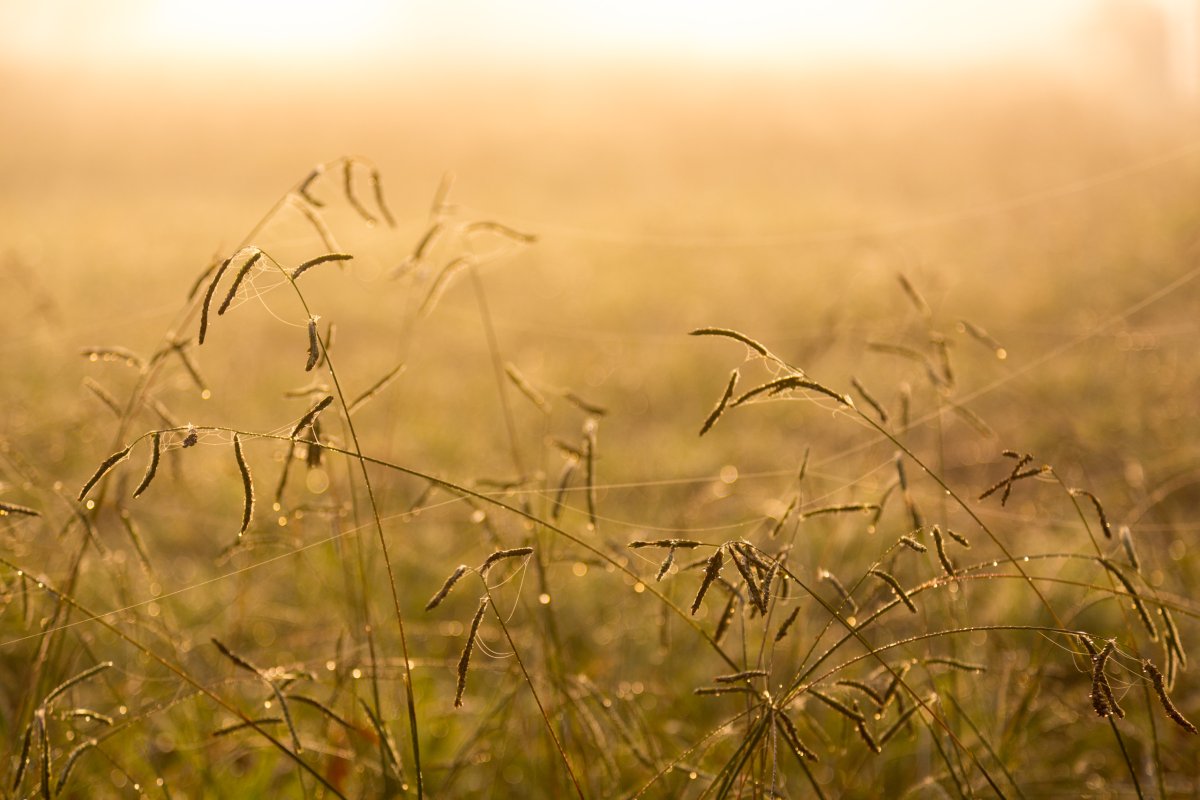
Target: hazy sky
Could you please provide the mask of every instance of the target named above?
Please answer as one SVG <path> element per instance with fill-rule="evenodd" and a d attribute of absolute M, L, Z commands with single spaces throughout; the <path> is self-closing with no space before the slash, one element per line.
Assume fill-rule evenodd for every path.
<path fill-rule="evenodd" d="M 376 57 L 389 54 L 438 59 L 497 58 L 518 60 L 617 56 L 686 56 L 713 59 L 789 61 L 829 57 L 891 59 L 987 58 L 1001 53 L 1046 51 L 1077 29 L 1082 17 L 1101 0 L 744 0 L 607 0 L 598 3 L 561 0 L 344 0 L 338 4 L 275 0 L 0 0 L 0 46 L 9 57 L 56 61 L 72 59 L 262 59 L 303 62 L 305 55 Z"/>

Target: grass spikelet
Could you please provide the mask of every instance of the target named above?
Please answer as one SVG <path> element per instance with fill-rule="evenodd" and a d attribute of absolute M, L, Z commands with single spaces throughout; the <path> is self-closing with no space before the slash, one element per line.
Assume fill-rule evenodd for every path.
<path fill-rule="evenodd" d="M 311 186 L 323 173 L 323 167 L 318 167 L 313 169 L 297 188 L 296 193 L 306 202 L 312 206 L 318 208 L 324 207 L 325 203 L 311 194 Z"/>
<path fill-rule="evenodd" d="M 114 718 L 91 709 L 83 708 L 76 708 L 65 712 L 59 712 L 58 717 L 64 719 L 78 719 L 90 722 L 96 722 L 111 728 L 114 724 Z"/>
<path fill-rule="evenodd" d="M 282 467 L 273 497 L 273 510 L 277 511 L 281 510 L 283 505 L 282 500 L 287 484 L 291 466 L 293 460 L 297 449 L 295 442 L 290 442 L 287 447 L 282 463 Z"/>
<path fill-rule="evenodd" d="M 77 495 L 77 500 L 82 501 L 87 494 L 95 485 L 98 482 L 119 463 L 128 457 L 132 448 L 132 444 L 106 458 L 96 471 L 88 480 Z"/>
<path fill-rule="evenodd" d="M 119 418 L 124 414 L 115 398 L 105 387 L 91 377 L 85 377 L 82 384 L 115 415 Z"/>
<path fill-rule="evenodd" d="M 723 413 L 731 397 L 739 378 L 739 371 L 734 369 L 731 374 L 723 393 L 717 404 L 710 413 L 700 429 L 699 436 L 705 435 L 714 425 Z"/>
<path fill-rule="evenodd" d="M 260 671 L 254 666 L 231 650 L 223 643 L 215 637 L 211 637 L 211 642 L 216 646 L 220 653 L 241 669 L 251 672 L 257 676 L 261 677 Z"/>
<path fill-rule="evenodd" d="M 354 725 L 323 703 L 313 698 L 303 695 L 290 693 L 284 696 L 290 701 L 298 702 L 314 708 L 318 710 L 331 720 L 347 730 L 352 731 L 358 730 Z"/>
<path fill-rule="evenodd" d="M 423 317 L 427 316 L 433 311 L 444 292 L 455 277 L 472 263 L 468 257 L 459 257 L 448 262 L 438 273 L 432 282 L 424 300 L 421 305 L 418 314 Z"/>
<path fill-rule="evenodd" d="M 1112 695 L 1111 687 L 1105 673 L 1105 667 L 1108 659 L 1114 651 L 1116 642 L 1109 640 L 1101 651 L 1092 656 L 1092 682 L 1091 699 L 1094 711 L 1100 717 L 1106 717 L 1116 714 L 1116 709 L 1111 701 Z"/>
<path fill-rule="evenodd" d="M 538 237 L 535 235 L 522 232 L 497 222 L 491 221 L 476 221 L 465 226 L 464 231 L 468 236 L 483 231 L 494 233 L 522 244 L 531 244 L 536 242 Z"/>
<path fill-rule="evenodd" d="M 184 339 L 171 342 L 172 351 L 178 358 L 194 384 L 204 398 L 208 397 L 210 393 L 206 382 L 200 372 L 199 368 L 188 349 L 189 342 Z"/>
<path fill-rule="evenodd" d="M 595 417 L 601 417 L 606 416 L 608 412 L 607 408 L 587 400 L 570 390 L 562 391 L 562 398 L 586 414 Z"/>
<path fill-rule="evenodd" d="M 800 610 L 800 606 L 796 606 L 780 626 L 775 636 L 774 641 L 779 642 L 786 636 L 791 626 L 798 616 Z"/>
<path fill-rule="evenodd" d="M 209 322 L 209 314 L 213 296 L 220 281 L 232 260 L 231 257 L 224 260 L 218 268 L 207 289 L 202 303 L 198 337 L 198 344 L 202 346 L 205 341 Z"/>
<path fill-rule="evenodd" d="M 948 387 L 953 387 L 955 382 L 949 351 L 949 343 L 947 339 L 939 333 L 935 333 L 930 336 L 931 343 L 938 356 L 938 361 L 940 365 L 942 382 Z"/>
<path fill-rule="evenodd" d="M 274 681 L 267 679 L 266 676 L 260 676 L 269 686 L 274 694 L 279 705 L 289 732 L 292 742 L 293 750 L 296 754 L 304 751 L 300 741 L 297 729 L 295 725 L 285 698 L 279 688 Z"/>
<path fill-rule="evenodd" d="M 564 464 L 559 476 L 552 506 L 550 513 L 551 522 L 558 522 L 563 506 L 562 502 L 571 480 L 580 461 L 574 457 L 569 457 Z"/>
<path fill-rule="evenodd" d="M 145 366 L 144 360 L 131 350 L 122 347 L 110 346 L 89 346 L 81 349 L 80 353 L 91 361 L 120 362 L 130 367 L 141 369 Z"/>
<path fill-rule="evenodd" d="M 882 423 L 886 424 L 889 418 L 885 409 L 856 377 L 851 377 L 851 385 L 874 411 Z"/>
<path fill-rule="evenodd" d="M 960 533 L 956 532 L 951 529 L 947 528 L 942 532 L 947 536 L 966 549 L 971 549 L 971 545 L 968 539 Z"/>
<path fill-rule="evenodd" d="M 596 425 L 590 420 L 584 426 L 584 437 L 583 441 L 585 494 L 589 523 L 592 530 L 596 530 L 598 526 L 596 511 L 595 468 L 596 438 Z"/>
<path fill-rule="evenodd" d="M 315 380 L 305 386 L 285 391 L 281 395 L 288 399 L 296 399 L 309 397 L 328 393 L 330 390 L 329 384 Z"/>
<path fill-rule="evenodd" d="M 292 281 L 296 280 L 303 274 L 314 267 L 322 264 L 334 262 L 341 262 L 352 260 L 354 256 L 347 253 L 326 253 L 303 262 L 294 269 L 291 274 Z"/>
<path fill-rule="evenodd" d="M 19 516 L 40 517 L 41 512 L 29 507 L 17 504 L 4 502 L 0 502 L 0 517 L 11 515 Z"/>
<path fill-rule="evenodd" d="M 313 227 L 326 250 L 330 252 L 338 250 L 331 232 L 318 213 L 305 202 L 293 202 L 293 206 Z"/>
<path fill-rule="evenodd" d="M 730 686 L 700 687 L 693 690 L 693 694 L 697 696 L 719 696 L 727 694 L 737 693 L 757 695 L 756 691 L 750 687 L 729 685 Z"/>
<path fill-rule="evenodd" d="M 243 516 L 238 535 L 242 536 L 248 528 L 252 519 L 255 501 L 255 496 L 252 475 L 244 455 L 240 435 L 235 432 L 233 440 L 233 448 L 243 485 L 244 493 L 244 503 Z"/>
<path fill-rule="evenodd" d="M 902 491 L 907 491 L 909 487 L 907 476 L 902 453 L 898 451 L 894 455 L 894 462 L 897 474 L 899 485 Z"/>
<path fill-rule="evenodd" d="M 921 364 L 928 364 L 928 359 L 923 353 L 911 347 L 884 342 L 872 341 L 866 344 L 867 349 L 877 352 L 884 353 L 908 359 Z"/>
<path fill-rule="evenodd" d="M 901 600 L 911 613 L 916 614 L 918 610 L 901 585 L 892 575 L 881 569 L 877 568 L 872 568 L 870 573 L 889 585 L 900 600 Z"/>
<path fill-rule="evenodd" d="M 51 800 L 51 791 L 52 785 L 51 781 L 52 769 L 51 761 L 52 757 L 44 709 L 39 709 L 35 714 L 34 718 L 41 755 L 40 763 L 41 767 L 41 794 L 45 800 Z"/>
<path fill-rule="evenodd" d="M 220 266 L 222 260 L 218 257 L 212 260 L 200 273 L 196 278 L 190 288 L 186 298 L 189 303 L 195 300 L 201 288 Z"/>
<path fill-rule="evenodd" d="M 245 278 L 263 256 L 263 252 L 257 248 L 253 248 L 254 252 L 250 255 L 236 274 L 217 312 L 218 316 L 222 316 L 229 307 L 235 298 L 239 288 Z"/>
<path fill-rule="evenodd" d="M 344 193 L 348 202 L 355 211 L 361 216 L 368 226 L 373 226 L 378 221 L 360 202 L 354 189 L 354 168 L 356 160 L 348 157 L 343 164 L 343 183 Z"/>
<path fill-rule="evenodd" d="M 675 548 L 672 547 L 668 549 L 667 555 L 661 563 L 656 575 L 656 582 L 660 582 L 670 569 L 674 562 L 675 554 Z"/>
<path fill-rule="evenodd" d="M 713 679 L 713 683 L 728 684 L 738 683 L 742 681 L 748 681 L 760 677 L 767 677 L 768 671 L 761 669 L 741 671 L 737 673 L 718 676 Z"/>
<path fill-rule="evenodd" d="M 794 496 L 785 509 L 783 513 L 772 528 L 769 534 L 770 538 L 776 538 L 799 503 L 799 496 Z"/>
<path fill-rule="evenodd" d="M 435 222 L 428 229 L 411 252 L 390 274 L 393 279 L 399 279 L 411 273 L 420 266 L 430 248 L 444 230 L 445 226 L 443 222 Z"/>
<path fill-rule="evenodd" d="M 457 709 L 463 705 L 462 697 L 465 690 L 467 674 L 471 656 L 480 624 L 489 602 L 489 598 L 484 595 L 472 620 L 468 636 L 459 660 L 457 670 L 457 685 L 454 705 Z"/>
<path fill-rule="evenodd" d="M 730 329 L 708 327 L 695 329 L 688 333 L 692 336 L 718 336 L 732 339 L 741 343 L 759 355 L 765 357 L 769 357 L 769 352 L 766 347 L 753 339 L 741 333 Z"/>
<path fill-rule="evenodd" d="M 457 582 L 469 569 L 466 565 L 459 565 L 451 574 L 437 592 L 428 602 L 425 607 L 425 611 L 430 611 L 439 605 L 446 597 Z"/>
<path fill-rule="evenodd" d="M 713 640 L 718 643 L 722 640 L 734 618 L 738 600 L 738 594 L 731 592 L 728 600 L 718 620 L 717 626 L 713 635 Z"/>
<path fill-rule="evenodd" d="M 112 667 L 114 662 L 105 661 L 88 668 L 57 686 L 44 697 L 41 704 L 43 708 L 47 707 L 58 697 L 76 685 Z"/>
<path fill-rule="evenodd" d="M 777 558 L 776 560 L 772 561 L 765 574 L 761 575 L 761 588 L 764 605 L 769 605 L 771 598 L 771 587 L 780 571 L 781 559 Z"/>
<path fill-rule="evenodd" d="M 217 638 L 212 637 L 211 641 L 223 655 L 240 668 L 253 674 L 267 684 L 272 691 L 279 705 L 292 740 L 294 752 L 298 753 L 302 752 L 302 747 L 293 721 L 285 699 L 275 682 L 258 668 L 231 650 Z"/>
<path fill-rule="evenodd" d="M 98 743 L 97 739 L 91 738 L 79 744 L 70 751 L 63 762 L 54 790 L 55 795 L 61 794 L 78 759 L 91 748 L 96 747 Z"/>
<path fill-rule="evenodd" d="M 1000 490 L 1004 490 L 1001 500 L 1001 505 L 1004 506 L 1011 495 L 1012 485 L 1018 481 L 1039 475 L 1043 472 L 1043 468 L 1034 468 L 1023 470 L 1026 465 L 1032 462 L 1033 458 L 1032 454 L 1025 454 L 1019 458 L 1007 477 L 990 487 L 981 494 L 978 499 L 983 500 Z"/>
<path fill-rule="evenodd" d="M 905 293 L 916 310 L 924 320 L 932 318 L 932 312 L 931 308 L 906 275 L 898 272 L 897 277 Z"/>
<path fill-rule="evenodd" d="M 996 433 L 988 423 L 974 411 L 968 407 L 950 402 L 949 406 L 950 410 L 955 413 L 972 428 L 983 438 L 992 439 L 996 437 Z"/>
<path fill-rule="evenodd" d="M 836 682 L 837 685 L 844 686 L 855 689 L 867 696 L 880 710 L 884 705 L 883 697 L 872 687 L 864 682 L 851 679 L 841 679 Z"/>
<path fill-rule="evenodd" d="M 904 535 L 899 538 L 898 543 L 918 553 L 925 553 L 928 549 L 925 545 L 919 542 L 910 536 Z"/>
<path fill-rule="evenodd" d="M 370 172 L 370 177 L 375 204 L 377 209 L 389 227 L 394 228 L 396 224 L 395 220 L 386 202 L 380 173 L 378 169 L 372 168 Z"/>
<path fill-rule="evenodd" d="M 1164 606 L 1160 606 L 1158 610 L 1164 622 L 1165 631 L 1164 635 L 1166 647 L 1173 651 L 1181 666 L 1186 667 L 1188 663 L 1187 655 L 1183 647 L 1179 632 L 1170 610 Z"/>
<path fill-rule="evenodd" d="M 1082 489 L 1070 489 L 1071 496 L 1084 496 L 1088 498 L 1094 506 L 1102 528 L 1105 538 L 1111 540 L 1113 537 L 1113 533 L 1110 523 L 1100 502 L 1096 496 L 1089 491 Z"/>
<path fill-rule="evenodd" d="M 935 544 L 936 552 L 940 563 L 947 576 L 951 577 L 955 577 L 955 568 L 946 551 L 944 540 L 940 526 L 934 524 L 931 529 L 932 534 Z"/>
<path fill-rule="evenodd" d="M 527 556 L 533 553 L 533 547 L 520 547 L 516 548 L 495 551 L 486 558 L 477 571 L 481 576 L 485 576 L 492 566 L 496 563 L 502 560 Z"/>
<path fill-rule="evenodd" d="M 865 720 L 861 720 L 856 723 L 856 728 L 860 736 L 869 749 L 876 754 L 881 753 L 881 747 L 872 735 L 866 725 Z"/>
<path fill-rule="evenodd" d="M 1196 726 L 1186 719 L 1173 703 L 1167 692 L 1163 676 L 1150 660 L 1146 659 L 1142 663 L 1144 673 L 1150 678 L 1153 683 L 1155 691 L 1168 717 L 1187 732 L 1194 734 L 1198 732 Z"/>
<path fill-rule="evenodd" d="M 375 383 L 353 400 L 349 405 L 348 409 L 351 414 L 372 399 L 382 391 L 396 378 L 406 370 L 406 363 L 401 363 L 394 368 L 386 373 Z"/>
<path fill-rule="evenodd" d="M 795 375 L 775 379 L 745 392 L 730 404 L 730 407 L 737 407 L 761 395 L 774 396 L 794 389 L 811 390 L 827 396 L 843 405 L 852 406 L 850 398 L 814 381 Z"/>
<path fill-rule="evenodd" d="M 832 514 L 860 512 L 874 512 L 880 507 L 874 503 L 853 503 L 828 506 L 802 512 L 801 518 L 806 519 L 817 516 Z"/>
<path fill-rule="evenodd" d="M 841 581 L 831 572 L 822 568 L 818 573 L 819 579 L 827 582 L 834 587 L 841 599 L 841 604 L 847 606 L 850 611 L 851 615 L 857 614 L 858 610 L 857 604 Z"/>
<path fill-rule="evenodd" d="M 984 329 L 966 320 L 960 320 L 957 326 L 960 332 L 966 333 L 992 351 L 998 360 L 1005 360 L 1008 354 L 1006 349 L 998 342 Z"/>
<path fill-rule="evenodd" d="M 892 670 L 893 674 L 892 680 L 883 694 L 883 703 L 885 708 L 890 703 L 892 699 L 898 697 L 898 691 L 904 678 L 912 667 L 914 662 L 906 661 L 896 668 Z"/>
<path fill-rule="evenodd" d="M 403 773 L 403 769 L 397 749 L 389 731 L 364 698 L 359 698 L 360 705 L 366 714 L 376 735 L 383 744 L 387 759 L 399 778 Z"/>
<path fill-rule="evenodd" d="M 918 710 L 919 706 L 914 704 L 903 711 L 892 724 L 877 740 L 880 747 L 886 745 L 900 730 L 909 720 L 914 713 Z"/>
<path fill-rule="evenodd" d="M 308 339 L 308 346 L 307 359 L 305 371 L 309 371 L 313 370 L 317 363 L 321 352 L 321 348 L 317 331 L 317 322 L 316 318 L 310 318 L 307 325 Z"/>
<path fill-rule="evenodd" d="M 1126 525 L 1120 526 L 1118 534 L 1121 544 L 1130 563 L 1135 572 L 1140 574 L 1140 561 L 1137 554 L 1130 528 Z"/>
<path fill-rule="evenodd" d="M 327 395 L 312 406 L 299 420 L 294 427 L 289 438 L 295 439 L 304 428 L 312 424 L 319 414 L 333 402 L 333 395 Z"/>
<path fill-rule="evenodd" d="M 146 397 L 142 399 L 145 405 L 153 411 L 167 427 L 179 427 L 179 421 L 169 411 L 163 403 L 157 399 L 152 397 Z"/>
<path fill-rule="evenodd" d="M 785 742 L 798 760 L 819 761 L 818 755 L 802 743 L 794 724 L 788 715 L 784 711 L 775 710 L 773 715 L 776 726 Z"/>
<path fill-rule="evenodd" d="M 839 713 L 856 723 L 865 722 L 865 719 L 861 712 L 845 704 L 833 697 L 822 692 L 816 688 L 810 687 L 808 693 Z"/>
<path fill-rule="evenodd" d="M 555 436 L 552 440 L 553 446 L 560 451 L 563 456 L 569 460 L 572 459 L 578 461 L 582 460 L 583 456 L 582 450 Z"/>
<path fill-rule="evenodd" d="M 690 609 L 692 616 L 697 613 L 706 593 L 719 574 L 723 564 L 723 548 L 718 547 L 706 562 L 706 570 L 700 586 Z"/>
<path fill-rule="evenodd" d="M 145 472 L 141 481 L 134 491 L 132 496 L 135 498 L 139 497 L 149 486 L 155 477 L 160 460 L 161 450 L 161 436 L 159 432 L 155 431 L 151 436 L 151 452 L 149 461 Z"/>
<path fill-rule="evenodd" d="M 28 764 L 32 741 L 34 725 L 32 721 L 26 728 L 11 790 L 15 793 L 19 788 L 21 784 Z"/>
<path fill-rule="evenodd" d="M 671 539 L 665 539 L 649 541 L 643 540 L 636 540 L 630 543 L 626 546 L 632 549 L 639 549 L 649 547 L 677 549 L 675 548 L 689 549 L 693 549 L 700 546 L 702 543 L 694 540 L 680 539 L 673 538 Z"/>
<path fill-rule="evenodd" d="M 740 548 L 730 548 L 730 555 L 734 564 L 745 581 L 751 600 L 761 613 L 767 614 L 766 602 L 756 577 L 746 561 L 745 557 Z"/>
<path fill-rule="evenodd" d="M 513 385 L 537 408 L 545 414 L 551 414 L 552 408 L 542 393 L 537 390 L 511 362 L 506 362 L 504 366 L 505 374 Z"/>
<path fill-rule="evenodd" d="M 1100 558 L 1100 562 L 1123 586 L 1133 602 L 1134 606 L 1146 629 L 1150 639 L 1154 641 L 1158 641 L 1158 631 L 1144 602 L 1135 589 L 1132 583 L 1117 566 L 1108 559 Z"/>
<path fill-rule="evenodd" d="M 975 673 L 981 673 L 986 672 L 986 666 L 979 664 L 946 657 L 930 657 L 923 660 L 923 663 L 928 666 L 937 665 L 946 666 L 961 671 Z"/>

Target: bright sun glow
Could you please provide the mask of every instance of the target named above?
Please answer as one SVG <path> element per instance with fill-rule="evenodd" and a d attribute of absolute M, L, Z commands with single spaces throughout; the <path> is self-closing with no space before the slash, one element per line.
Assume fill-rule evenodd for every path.
<path fill-rule="evenodd" d="M 404 56 L 461 60 L 477 57 L 546 60 L 597 56 L 669 57 L 679 55 L 706 58 L 783 62 L 830 58 L 941 60 L 1052 47 L 1056 38 L 1065 37 L 1091 5 L 1089 0 L 1010 0 L 1002 4 L 991 0 L 779 0 L 610 0 L 601 3 L 558 0 L 442 0 L 344 0 L 337 4 L 292 0 L 114 0 L 98 3 L 83 0 L 0 2 L 0 43 L 9 54 L 46 60 L 71 58 L 199 60 L 207 59 L 286 60 L 301 67 L 306 57 Z"/>

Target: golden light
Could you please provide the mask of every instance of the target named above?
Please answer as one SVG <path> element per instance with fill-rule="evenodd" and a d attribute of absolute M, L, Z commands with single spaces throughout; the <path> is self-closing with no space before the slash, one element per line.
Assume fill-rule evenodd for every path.
<path fill-rule="evenodd" d="M 462 61 L 496 58 L 556 62 L 593 58 L 673 58 L 800 63 L 824 59 L 947 60 L 1052 49 L 1094 5 L 1085 0 L 1062 0 L 1049 4 L 1032 0 L 1014 0 L 1001 4 L 986 0 L 841 0 L 757 0 L 736 4 L 714 0 L 613 0 L 609 2 L 561 2 L 530 0 L 496 3 L 473 0 L 390 2 L 383 0 L 346 0 L 338 4 L 276 0 L 187 2 L 183 0 L 115 0 L 102 4 L 73 0 L 0 5 L 0 34 L 10 55 L 41 60 L 110 59 L 285 61 L 299 68 L 312 58 L 383 58 Z"/>

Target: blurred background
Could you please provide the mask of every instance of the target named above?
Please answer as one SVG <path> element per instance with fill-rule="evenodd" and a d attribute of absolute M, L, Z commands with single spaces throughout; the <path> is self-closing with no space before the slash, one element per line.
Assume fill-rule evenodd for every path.
<path fill-rule="evenodd" d="M 123 346 L 144 355 L 196 337 L 187 294 L 207 266 L 252 241 L 291 266 L 325 248 L 295 210 L 261 218 L 318 164 L 356 155 L 378 164 L 396 225 L 372 224 L 349 208 L 332 172 L 312 184 L 327 224 L 354 261 L 304 278 L 315 314 L 339 327 L 334 353 L 351 393 L 405 362 L 407 371 L 358 414 L 366 451 L 468 484 L 525 486 L 536 511 L 545 515 L 564 457 L 554 438 L 578 444 L 584 414 L 564 398 L 568 390 L 610 410 L 599 425 L 598 529 L 588 527 L 577 480 L 562 523 L 646 575 L 657 567 L 625 544 L 671 532 L 714 542 L 751 533 L 784 512 L 809 449 L 805 504 L 886 500 L 895 471 L 894 447 L 827 404 L 777 402 L 733 410 L 702 440 L 696 433 L 744 352 L 740 345 L 684 335 L 701 325 L 737 328 L 841 392 L 857 377 L 892 414 L 892 429 L 964 496 L 975 497 L 1012 468 L 999 452 L 1012 447 L 1102 497 L 1112 521 L 1132 525 L 1145 555 L 1145 583 L 1176 598 L 1194 629 L 1197 515 L 1200 498 L 1200 327 L 1196 315 L 1200 222 L 1200 0 L 863 0 L 718 3 L 705 0 L 347 2 L 0 0 L 0 364 L 0 442 L 30 467 L 0 474 L 3 499 L 56 509 L 68 531 L 75 490 L 118 445 L 168 416 L 146 407 L 129 418 L 102 397 L 137 392 L 137 371 L 79 357 L 84 346 Z M 145 587 L 112 517 L 102 531 L 114 553 L 86 562 L 88 601 L 105 610 L 175 591 L 159 623 L 182 648 L 249 629 L 269 664 L 342 662 L 339 571 L 350 522 L 338 472 L 314 465 L 274 510 L 265 498 L 292 453 L 267 440 L 247 444 L 261 489 L 250 545 L 221 561 L 234 534 L 243 490 L 220 435 L 209 433 L 135 509 L 159 573 Z M 202 393 L 172 348 L 150 394 L 178 421 L 283 432 L 303 412 L 307 313 L 258 273 L 194 355 L 211 391 Z M 647 624 L 641 584 L 553 541 L 544 558 L 570 645 L 563 673 L 586 672 L 646 704 L 687 693 L 712 675 L 685 629 L 670 649 L 668 622 Z M 1075 776 L 1096 774 L 1127 796 L 1126 768 L 1100 724 L 1084 729 L 1087 683 L 1062 666 L 1070 691 L 1042 690 L 1047 717 L 1014 727 L 1013 771 L 1058 797 L 1079 792 Z M 454 563 L 485 558 L 484 513 L 450 501 L 408 526 L 406 514 L 425 487 L 381 469 L 376 489 L 414 614 Z M 452 281 L 433 313 L 407 327 L 424 285 L 391 279 L 426 234 L 438 185 L 454 221 L 492 221 L 538 238 L 526 246 L 507 236 L 470 280 Z M 914 526 L 894 495 L 881 520 L 818 518 L 796 540 L 792 563 L 801 574 L 864 574 L 868 561 Z M 1071 497 L 1045 480 L 1025 483 L 1009 505 L 973 503 L 1016 552 L 1079 551 L 1088 543 Z M 463 632 L 422 618 L 416 633 L 426 705 L 442 714 Z M 29 524 L 4 545 L 28 570 L 61 577 L 63 540 Z M 669 753 L 701 740 L 693 701 L 661 704 Z M 975 534 L 975 527 L 923 476 L 913 489 L 932 519 Z M 507 361 L 555 403 L 553 413 L 533 408 L 495 368 Z M 1183 743 L 1164 769 L 1194 795 L 1195 751 Z M 503 749 L 538 735 L 536 726 L 495 741 L 497 770 L 530 757 Z M 496 514 L 497 542 L 523 543 L 528 532 L 512 517 Z M 441 721 L 432 763 L 446 762 L 460 722 Z M 1001 645 L 1016 677 L 1028 673 L 1025 640 Z M 686 606 L 695 581 L 687 574 L 660 583 Z M 986 588 L 979 606 L 1010 597 L 1025 615 L 1028 596 Z M 1181 681 L 1176 695 L 1195 718 L 1196 684 Z M 9 643 L 22 643 L 31 624 L 16 619 Z M 14 675 L 32 660 L 10 646 Z M 1007 694 L 987 683 L 981 708 Z M 554 754 L 525 765 L 538 776 Z M 141 462 L 113 473 L 134 481 Z M 849 780 L 883 786 L 850 767 Z M 376 561 L 368 586 L 386 585 Z M 351 634 L 349 658 L 367 658 Z"/>

